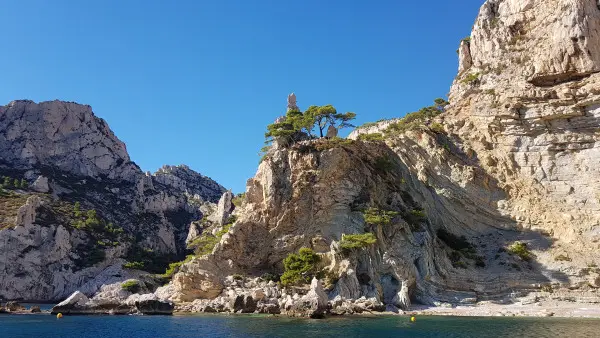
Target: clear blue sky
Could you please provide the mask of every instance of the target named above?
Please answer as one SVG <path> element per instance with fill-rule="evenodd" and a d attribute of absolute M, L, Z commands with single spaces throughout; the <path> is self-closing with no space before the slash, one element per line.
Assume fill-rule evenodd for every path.
<path fill-rule="evenodd" d="M 144 170 L 154 171 L 164 164 L 185 164 L 237 192 L 245 191 L 245 181 L 254 175 L 259 161 L 258 151 L 263 146 L 265 126 L 285 113 L 287 93 L 296 92 L 301 110 L 313 105 L 333 104 L 338 110 L 358 113 L 356 124 L 399 116 L 429 104 L 435 97 L 445 97 L 457 69 L 457 49 L 460 39 L 468 35 L 483 0 L 426 1 L 376 0 L 371 1 L 277 0 L 181 0 L 177 1 L 127 0 L 0 0 L 0 106 L 16 99 L 30 99 L 37 102 L 58 99 L 91 105 L 96 115 L 105 119 L 119 138 L 126 143 L 131 157 Z"/>

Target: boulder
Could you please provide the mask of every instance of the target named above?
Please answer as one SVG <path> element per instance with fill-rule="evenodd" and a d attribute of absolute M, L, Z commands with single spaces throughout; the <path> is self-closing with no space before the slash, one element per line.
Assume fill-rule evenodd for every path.
<path fill-rule="evenodd" d="M 155 299 L 148 299 L 146 300 L 142 300 L 135 303 L 135 306 L 140 313 L 147 315 L 170 315 L 173 313 L 174 307 L 173 303 L 167 301 L 163 301 Z"/>
<path fill-rule="evenodd" d="M 48 178 L 40 175 L 36 179 L 31 186 L 31 189 L 37 192 L 44 193 L 48 193 L 50 190 L 48 182 Z"/>
<path fill-rule="evenodd" d="M 10 301 L 6 303 L 5 307 L 7 311 L 12 312 L 25 311 L 26 309 L 26 308 L 17 302 L 13 301 Z"/>
<path fill-rule="evenodd" d="M 294 302 L 290 311 L 292 315 L 296 315 L 313 318 L 323 318 L 325 315 L 328 308 L 328 298 L 323 289 L 321 282 L 317 279 L 313 277 L 309 292 L 304 296 Z"/>
<path fill-rule="evenodd" d="M 327 138 L 333 138 L 337 137 L 338 133 L 337 127 L 336 129 L 333 125 L 330 125 L 327 130 L 326 137 Z"/>
<path fill-rule="evenodd" d="M 39 313 L 41 312 L 41 308 L 38 306 L 31 306 L 29 310 L 32 313 Z"/>
<path fill-rule="evenodd" d="M 52 314 L 63 313 L 61 314 L 66 314 L 78 312 L 85 307 L 85 305 L 89 302 L 89 298 L 86 295 L 79 291 L 75 291 L 72 295 L 52 308 L 51 311 Z"/>

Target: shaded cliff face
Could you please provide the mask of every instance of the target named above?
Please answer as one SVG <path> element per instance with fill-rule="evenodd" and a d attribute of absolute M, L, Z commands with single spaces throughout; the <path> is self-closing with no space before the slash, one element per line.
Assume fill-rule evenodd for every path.
<path fill-rule="evenodd" d="M 375 297 L 385 303 L 406 304 L 408 298 L 431 305 L 440 302 L 459 303 L 501 298 L 513 292 L 539 290 L 543 284 L 584 293 L 600 286 L 597 243 L 600 232 L 600 183 L 598 139 L 600 108 L 600 12 L 596 0 L 489 0 L 482 7 L 471 36 L 459 46 L 459 73 L 452 86 L 447 111 L 430 122 L 441 123 L 441 130 L 424 124 L 421 128 L 387 135 L 384 143 L 360 142 L 316 148 L 320 140 L 274 150 L 247 185 L 247 200 L 238 221 L 211 254 L 184 265 L 173 281 L 173 299 L 213 298 L 221 292 L 224 275 L 235 273 L 259 274 L 264 271 L 281 271 L 281 259 L 305 245 L 321 253 L 339 279 L 328 296 Z M 368 231 L 377 235 L 376 245 L 346 257 L 336 247 L 343 234 Z M 385 229 L 368 229 L 359 210 L 371 206 L 399 211 L 402 215 Z M 380 132 L 390 124 L 389 120 L 351 134 L 352 139 L 363 133 Z M 409 215 L 410 209 L 423 210 L 427 218 L 416 223 Z M 521 255 L 517 241 L 524 244 Z"/>
<path fill-rule="evenodd" d="M 0 299 L 59 300 L 78 289 L 89 294 L 94 293 L 101 285 L 121 280 L 125 276 L 136 277 L 141 272 L 123 269 L 122 265 L 127 262 L 144 262 L 143 270 L 160 273 L 169 262 L 178 260 L 183 256 L 190 223 L 203 217 L 201 207 L 215 203 L 226 190 L 214 181 L 184 166 L 165 166 L 154 174 L 144 173 L 130 160 L 123 143 L 117 139 L 104 121 L 94 116 L 89 106 L 57 101 L 36 104 L 30 101 L 14 101 L 0 108 L 0 176 L 9 177 L 10 184 L 0 191 L 0 202 L 4 208 L 0 216 Z M 18 186 L 11 182 L 20 181 Z"/>

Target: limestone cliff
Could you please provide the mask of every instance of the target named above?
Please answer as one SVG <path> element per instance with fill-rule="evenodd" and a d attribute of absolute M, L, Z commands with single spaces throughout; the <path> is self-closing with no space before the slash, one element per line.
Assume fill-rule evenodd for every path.
<path fill-rule="evenodd" d="M 122 265 L 128 261 L 141 263 L 134 267 L 155 272 L 164 272 L 165 265 L 183 256 L 190 222 L 200 219 L 208 206 L 217 202 L 225 189 L 214 181 L 193 171 L 185 166 L 165 166 L 154 174 L 144 173 L 131 161 L 124 145 L 111 131 L 105 121 L 96 117 L 89 106 L 57 101 L 37 103 L 30 101 L 14 101 L 5 106 L 0 106 L 0 175 L 6 180 L 0 194 L 0 298 L 47 301 L 62 299 L 77 289 L 91 295 L 103 285 L 139 275 L 142 271 L 123 269 Z"/>
<path fill-rule="evenodd" d="M 282 258 L 304 246 L 321 253 L 337 280 L 329 291 L 330 300 L 337 296 L 354 299 L 362 296 L 403 307 L 411 300 L 427 304 L 469 303 L 537 291 L 559 289 L 575 293 L 575 300 L 597 298 L 596 290 L 600 285 L 598 246 L 600 213 L 599 131 L 600 100 L 600 10 L 596 0 L 489 0 L 483 4 L 470 38 L 462 41 L 459 48 L 459 73 L 452 86 L 445 112 L 416 128 L 387 133 L 384 142 L 352 141 L 306 141 L 272 150 L 247 185 L 246 200 L 237 221 L 211 254 L 189 261 L 174 278 L 168 297 L 181 301 L 216 297 L 230 289 L 224 282 L 228 274 L 239 273 L 257 276 L 264 272 L 282 272 Z M 377 239 L 375 246 L 344 255 L 338 247 L 342 235 L 372 231 Z M 388 228 L 368 228 L 360 211 L 370 206 L 400 212 Z M 398 121 L 386 121 L 352 133 L 351 140 L 363 133 L 381 132 Z"/>

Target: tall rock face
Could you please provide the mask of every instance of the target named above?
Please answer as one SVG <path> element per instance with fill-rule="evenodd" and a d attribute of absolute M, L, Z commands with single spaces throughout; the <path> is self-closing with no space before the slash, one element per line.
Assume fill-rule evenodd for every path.
<path fill-rule="evenodd" d="M 14 101 L 0 108 L 0 175 L 6 184 L 0 192 L 0 201 L 3 207 L 0 216 L 0 298 L 46 301 L 62 299 L 77 289 L 92 295 L 101 285 L 140 275 L 140 271 L 122 269 L 125 262 L 137 262 L 136 267 L 155 273 L 164 272 L 164 265 L 179 259 L 185 254 L 185 241 L 191 222 L 202 218 L 204 208 L 217 202 L 225 189 L 214 181 L 184 166 L 165 166 L 154 174 L 144 173 L 131 161 L 124 145 L 112 132 L 104 121 L 96 117 L 89 106 L 57 101 L 37 103 L 30 101 Z"/>
<path fill-rule="evenodd" d="M 345 298 L 374 297 L 386 304 L 405 307 L 409 300 L 428 304 L 461 303 L 494 300 L 551 287 L 575 294 L 570 299 L 598 298 L 600 256 L 597 242 L 600 238 L 600 133 L 600 10 L 597 0 L 489 0 L 483 4 L 470 38 L 462 41 L 459 50 L 459 73 L 450 90 L 450 103 L 445 112 L 422 126 L 385 134 L 384 142 L 351 141 L 345 142 L 315 140 L 273 149 L 247 185 L 246 201 L 235 224 L 210 254 L 183 265 L 173 280 L 171 298 L 182 301 L 214 297 L 221 292 L 226 274 L 243 273 L 282 272 L 282 258 L 302 247 L 310 247 L 322 255 L 326 271 L 334 276 L 335 284 L 328 290 L 330 299 L 339 295 Z M 366 223 L 361 211 L 371 206 L 400 213 L 388 226 L 376 227 Z M 377 243 L 348 253 L 339 248 L 344 234 L 373 233 Z M 398 121 L 387 121 L 352 132 L 351 137 L 380 132 Z"/>
<path fill-rule="evenodd" d="M 549 86 L 576 79 L 600 71 L 600 12 L 597 1 L 563 0 L 548 1 L 530 0 L 496 0 L 486 2 L 482 7 L 471 36 L 470 56 L 473 66 L 482 69 L 496 70 L 506 68 L 507 73 L 520 77 L 537 86 Z"/>
<path fill-rule="evenodd" d="M 600 185 L 598 129 L 600 124 L 600 10 L 596 1 L 572 0 L 552 1 L 516 0 L 488 1 L 484 4 L 474 27 L 469 46 L 472 66 L 459 74 L 452 87 L 450 95 L 452 107 L 443 119 L 450 133 L 472 148 L 484 170 L 499 181 L 509 197 L 498 206 L 499 210 L 515 219 L 520 227 L 541 229 L 551 232 L 565 241 L 588 243 L 599 235 L 600 201 L 598 194 Z"/>
<path fill-rule="evenodd" d="M 14 168 L 27 169 L 39 166 L 50 166 L 75 175 L 132 180 L 139 170 L 135 164 L 131 162 L 124 143 L 117 138 L 109 128 L 106 122 L 94 115 L 90 106 L 60 101 L 43 102 L 38 104 L 28 100 L 11 101 L 7 106 L 0 106 L 0 160 Z"/>

